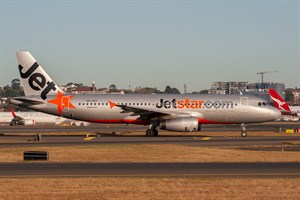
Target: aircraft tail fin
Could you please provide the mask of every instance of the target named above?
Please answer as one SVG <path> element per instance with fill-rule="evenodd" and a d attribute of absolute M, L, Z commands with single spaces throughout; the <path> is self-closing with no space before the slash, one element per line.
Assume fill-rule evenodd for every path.
<path fill-rule="evenodd" d="M 19 65 L 18 66 L 22 81 L 24 89 L 25 96 L 40 96 L 43 100 L 47 99 L 47 95 L 55 95 L 59 90 L 62 94 L 63 92 L 53 81 L 50 77 L 38 63 L 31 54 L 30 52 L 26 51 L 17 51 L 16 54 L 17 61 Z"/>
<path fill-rule="evenodd" d="M 286 111 L 290 112 L 291 110 L 289 106 L 281 97 L 274 89 L 269 89 L 269 93 L 272 100 L 276 108 L 282 111 Z"/>
<path fill-rule="evenodd" d="M 13 117 L 15 118 L 17 116 L 12 108 L 10 106 L 10 109 L 9 109 L 12 114 Z"/>

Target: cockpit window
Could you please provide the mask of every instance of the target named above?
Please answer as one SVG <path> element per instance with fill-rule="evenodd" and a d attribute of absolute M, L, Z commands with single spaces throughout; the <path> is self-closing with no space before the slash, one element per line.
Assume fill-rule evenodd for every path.
<path fill-rule="evenodd" d="M 258 102 L 258 106 L 268 106 L 269 104 L 269 102 Z"/>

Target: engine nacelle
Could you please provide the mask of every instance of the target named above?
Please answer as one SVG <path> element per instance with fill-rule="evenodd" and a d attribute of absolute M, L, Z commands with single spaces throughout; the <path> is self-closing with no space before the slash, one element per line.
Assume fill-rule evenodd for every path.
<path fill-rule="evenodd" d="M 32 119 L 12 119 L 10 123 L 10 126 L 27 125 L 35 125 L 35 121 Z"/>
<path fill-rule="evenodd" d="M 24 125 L 35 125 L 35 121 L 32 119 L 25 119 L 24 121 Z"/>
<path fill-rule="evenodd" d="M 198 123 L 198 119 L 193 117 L 182 117 L 180 118 L 174 118 L 163 120 L 160 123 L 160 129 L 165 130 L 173 131 L 186 132 L 191 132 L 200 131 L 201 129 L 201 124 Z"/>

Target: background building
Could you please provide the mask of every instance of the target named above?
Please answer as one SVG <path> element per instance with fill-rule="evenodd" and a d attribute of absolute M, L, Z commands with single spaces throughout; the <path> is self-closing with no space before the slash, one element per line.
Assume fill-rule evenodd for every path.
<path fill-rule="evenodd" d="M 235 81 L 230 81 L 226 82 L 212 82 L 211 87 L 208 91 L 209 94 L 238 94 L 241 92 L 244 94 L 249 94 L 261 97 L 269 101 L 271 101 L 268 91 L 271 88 L 276 90 L 280 96 L 284 99 L 285 97 L 285 85 L 284 83 L 272 82 L 265 82 L 263 86 L 264 86 L 264 89 L 261 89 L 262 87 L 261 83 L 249 83 L 245 81 L 239 81 L 241 82 Z M 300 96 L 298 96 L 297 95 L 298 99 L 296 99 L 296 95 L 299 93 L 294 93 L 295 98 L 295 102 L 299 102 L 299 100 Z M 300 91 L 299 94 L 300 95 Z"/>
<path fill-rule="evenodd" d="M 241 92 L 245 92 L 247 89 L 248 82 L 242 81 L 244 82 L 231 81 L 227 81 L 229 82 L 213 82 L 211 85 L 211 87 L 208 92 L 210 94 L 236 94 Z"/>

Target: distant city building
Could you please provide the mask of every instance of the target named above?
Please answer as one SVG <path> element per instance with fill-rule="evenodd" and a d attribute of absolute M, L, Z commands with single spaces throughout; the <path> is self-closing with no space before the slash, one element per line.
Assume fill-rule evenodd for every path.
<path fill-rule="evenodd" d="M 269 96 L 268 89 L 272 89 L 276 90 L 279 95 L 284 99 L 285 97 L 285 85 L 284 83 L 272 82 L 267 82 L 265 83 L 264 84 L 264 89 L 259 89 L 263 87 L 261 87 L 261 83 L 252 83 L 248 84 L 247 94 L 251 94 L 263 97 L 264 98 L 269 100 L 270 97 Z"/>
<path fill-rule="evenodd" d="M 81 87 L 77 87 L 75 91 L 77 93 L 89 93 L 93 91 L 92 88 L 92 87 L 87 86 L 83 86 Z"/>
<path fill-rule="evenodd" d="M 245 92 L 247 89 L 248 82 L 236 82 L 232 81 L 228 83 L 228 90 L 227 94 L 236 94 L 241 92 Z"/>
<path fill-rule="evenodd" d="M 226 94 L 226 90 L 216 89 L 210 89 L 209 91 L 208 89 L 208 94 Z"/>
<path fill-rule="evenodd" d="M 300 105 L 300 89 L 287 89 L 289 90 L 293 93 L 294 97 L 294 100 L 293 105 Z"/>
<path fill-rule="evenodd" d="M 241 92 L 244 94 L 249 94 L 261 97 L 271 102 L 270 97 L 268 91 L 269 88 L 275 89 L 284 99 L 285 95 L 285 87 L 284 83 L 270 82 L 264 83 L 264 89 L 259 89 L 263 87 L 261 87 L 261 83 L 249 83 L 245 81 L 238 82 L 236 81 L 229 81 L 225 82 L 212 82 L 211 87 L 208 91 L 209 94 L 237 94 Z"/>
<path fill-rule="evenodd" d="M 284 94 L 285 86 L 285 84 L 284 83 L 272 82 L 266 82 L 268 83 L 264 83 L 264 89 L 259 89 L 262 88 L 261 85 L 261 83 L 252 83 L 248 84 L 248 90 L 257 91 L 262 91 L 267 90 L 271 88 L 275 90 L 279 93 L 281 94 L 279 95 Z"/>
<path fill-rule="evenodd" d="M 226 82 L 213 82 L 209 91 L 207 92 L 210 94 L 235 94 L 246 91 L 247 89 L 248 82 L 243 82 L 230 81 Z"/>

